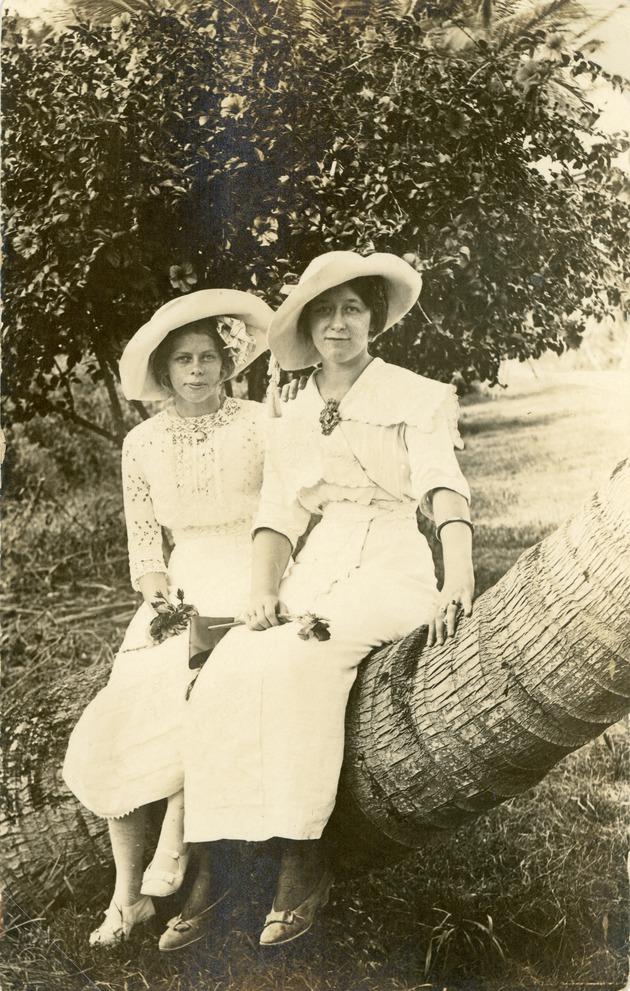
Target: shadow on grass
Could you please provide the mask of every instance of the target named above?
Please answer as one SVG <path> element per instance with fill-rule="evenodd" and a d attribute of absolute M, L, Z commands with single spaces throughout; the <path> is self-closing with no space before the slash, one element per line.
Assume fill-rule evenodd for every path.
<path fill-rule="evenodd" d="M 558 414 L 541 412 L 537 413 L 527 413 L 519 416 L 509 417 L 503 416 L 496 418 L 492 416 L 484 417 L 480 416 L 473 420 L 465 421 L 461 426 L 461 434 L 464 441 L 469 437 L 495 432 L 526 430 L 536 427 L 545 427 L 557 423 L 559 418 Z"/>

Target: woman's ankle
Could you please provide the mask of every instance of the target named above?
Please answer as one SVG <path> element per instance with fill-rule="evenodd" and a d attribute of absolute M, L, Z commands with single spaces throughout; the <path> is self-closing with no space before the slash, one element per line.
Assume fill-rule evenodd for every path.
<path fill-rule="evenodd" d="M 140 884 L 138 888 L 130 889 L 126 887 L 115 887 L 112 897 L 112 901 L 120 908 L 127 908 L 135 904 L 143 897 L 140 892 Z"/>
<path fill-rule="evenodd" d="M 183 844 L 182 848 L 167 848 L 160 846 L 157 847 L 153 855 L 151 863 L 152 868 L 159 871 L 176 872 L 181 869 L 181 860 L 186 857 L 188 850 L 188 844 Z"/>
<path fill-rule="evenodd" d="M 307 899 L 320 880 L 327 866 L 324 848 L 320 840 L 308 840 L 306 841 L 285 841 L 281 862 L 277 889 L 273 904 L 275 911 L 282 911 L 295 909 Z"/>
<path fill-rule="evenodd" d="M 189 844 L 192 857 L 195 876 L 190 892 L 182 909 L 181 916 L 185 920 L 195 917 L 203 912 L 225 893 L 213 868 L 211 852 L 208 844 Z"/>

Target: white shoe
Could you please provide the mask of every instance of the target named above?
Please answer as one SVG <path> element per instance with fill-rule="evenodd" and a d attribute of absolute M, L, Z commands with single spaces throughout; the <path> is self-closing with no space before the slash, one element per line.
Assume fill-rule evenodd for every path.
<path fill-rule="evenodd" d="M 154 855 L 154 859 L 159 855 L 168 857 L 173 860 L 177 869 L 174 873 L 154 868 L 154 861 L 145 870 L 141 887 L 141 894 L 156 897 L 166 897 L 174 893 L 180 888 L 184 878 L 189 858 L 189 854 L 158 848 Z"/>
<path fill-rule="evenodd" d="M 147 897 L 142 897 L 132 905 L 119 907 L 113 899 L 105 913 L 105 918 L 101 926 L 90 934 L 89 944 L 93 946 L 111 946 L 120 944 L 126 940 L 135 925 L 150 918 L 156 913 L 151 899 Z"/>

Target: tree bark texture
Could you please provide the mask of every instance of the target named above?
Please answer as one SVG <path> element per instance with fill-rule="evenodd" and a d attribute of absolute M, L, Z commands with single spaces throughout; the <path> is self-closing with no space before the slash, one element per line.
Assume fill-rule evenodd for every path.
<path fill-rule="evenodd" d="M 598 735 L 630 710 L 630 463 L 619 464 L 603 489 L 557 531 L 525 553 L 501 581 L 477 600 L 473 616 L 462 623 L 455 638 L 442 647 L 425 648 L 426 627 L 374 653 L 363 663 L 348 708 L 346 755 L 338 801 L 329 832 L 351 867 L 379 866 L 445 830 L 462 825 L 537 783 L 559 760 Z M 106 824 L 81 807 L 64 786 L 60 772 L 68 736 L 81 711 L 105 681 L 108 672 L 100 668 L 79 673 L 56 685 L 7 698 L 3 723 L 5 747 L 1 825 L 3 882 L 23 908 L 38 914 L 54 903 L 57 894 L 97 875 L 109 861 Z"/>
<path fill-rule="evenodd" d="M 443 830 L 460 826 L 536 784 L 563 757 L 585 744 L 630 710 L 630 460 L 618 465 L 607 484 L 576 514 L 555 532 L 523 554 L 501 580 L 476 601 L 473 616 L 461 623 L 457 636 L 442 647 L 423 651 L 427 631 L 421 629 L 372 655 L 362 666 L 348 708 L 346 756 L 332 833 L 365 866 L 397 856 Z"/>

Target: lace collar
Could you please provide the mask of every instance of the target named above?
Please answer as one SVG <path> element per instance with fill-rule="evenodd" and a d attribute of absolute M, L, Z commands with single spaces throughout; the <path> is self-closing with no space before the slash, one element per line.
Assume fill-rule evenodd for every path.
<path fill-rule="evenodd" d="M 162 411 L 168 428 L 175 435 L 193 438 L 202 441 L 210 432 L 219 427 L 224 426 L 233 421 L 240 408 L 239 401 L 231 397 L 226 397 L 220 408 L 213 412 L 197 416 L 185 417 L 178 414 L 172 406 Z"/>

